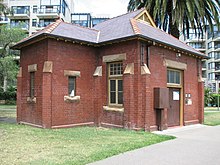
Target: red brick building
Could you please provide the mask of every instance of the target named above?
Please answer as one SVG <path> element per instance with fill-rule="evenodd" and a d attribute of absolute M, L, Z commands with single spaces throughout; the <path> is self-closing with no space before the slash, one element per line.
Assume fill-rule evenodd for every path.
<path fill-rule="evenodd" d="M 20 66 L 20 71 L 18 75 L 17 104 L 17 122 L 44 128 L 56 128 L 69 127 L 83 125 L 91 125 L 117 127 L 133 129 L 143 129 L 148 130 L 165 129 L 169 126 L 180 126 L 203 122 L 203 83 L 201 80 L 201 60 L 206 57 L 204 55 L 157 28 L 147 12 L 143 9 L 130 13 L 116 17 L 99 24 L 92 29 L 86 28 L 71 24 L 65 23 L 60 20 L 50 25 L 43 30 L 17 43 L 13 49 L 21 49 Z"/>

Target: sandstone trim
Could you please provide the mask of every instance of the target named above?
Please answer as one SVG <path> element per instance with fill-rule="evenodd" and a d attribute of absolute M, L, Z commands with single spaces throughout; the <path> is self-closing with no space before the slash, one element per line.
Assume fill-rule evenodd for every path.
<path fill-rule="evenodd" d="M 126 60 L 126 53 L 122 53 L 124 54 L 119 54 L 111 55 L 103 56 L 103 62 L 113 62 Z"/>
<path fill-rule="evenodd" d="M 101 77 L 102 75 L 102 66 L 97 66 L 97 67 L 93 75 L 94 76 Z"/>
<path fill-rule="evenodd" d="M 17 75 L 17 77 L 22 77 L 22 66 L 21 68 L 20 66 L 19 71 Z"/>
<path fill-rule="evenodd" d="M 103 109 L 107 111 L 113 111 L 124 112 L 124 108 L 123 107 L 119 108 L 121 107 L 115 107 L 103 106 Z"/>
<path fill-rule="evenodd" d="M 182 70 L 187 70 L 187 64 L 175 61 L 171 60 L 167 60 L 167 58 L 165 61 L 165 65 L 168 67 Z"/>
<path fill-rule="evenodd" d="M 45 61 L 44 63 L 43 72 L 46 73 L 52 73 L 53 67 L 53 62 L 51 61 Z"/>
<path fill-rule="evenodd" d="M 31 64 L 33 65 L 28 65 L 28 72 L 36 72 L 37 70 L 37 64 Z"/>
<path fill-rule="evenodd" d="M 123 74 L 134 74 L 134 63 L 131 63 L 127 64 L 127 65 Z"/>
<path fill-rule="evenodd" d="M 80 77 L 80 71 L 74 71 L 68 70 L 64 70 L 64 76 L 71 76 Z"/>

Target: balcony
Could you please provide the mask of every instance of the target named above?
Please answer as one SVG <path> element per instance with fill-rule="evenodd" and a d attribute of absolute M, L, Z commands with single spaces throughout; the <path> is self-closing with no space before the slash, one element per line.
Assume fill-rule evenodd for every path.
<path fill-rule="evenodd" d="M 0 25 L 5 24 L 9 23 L 8 22 L 8 18 L 6 17 L 0 17 Z"/>
<path fill-rule="evenodd" d="M 220 43 L 218 42 L 219 43 L 215 43 L 214 46 L 215 51 L 220 51 Z"/>
<path fill-rule="evenodd" d="M 213 41 L 220 41 L 220 32 L 219 31 L 217 32 L 214 33 Z"/>
<path fill-rule="evenodd" d="M 48 6 L 46 7 L 47 8 L 43 7 L 39 9 L 38 8 L 37 14 L 36 14 L 38 18 L 42 19 L 46 19 L 50 18 L 51 19 L 55 19 L 59 18 L 59 12 L 60 14 L 59 6 Z"/>
<path fill-rule="evenodd" d="M 220 53 L 215 53 L 214 59 L 216 59 L 213 61 L 217 62 L 220 62 Z"/>
<path fill-rule="evenodd" d="M 215 73 L 220 73 L 220 66 L 216 66 L 215 69 Z"/>
<path fill-rule="evenodd" d="M 16 7 L 17 8 L 13 7 L 12 8 L 13 14 L 8 15 L 8 18 L 13 19 L 29 19 L 30 17 L 30 9 L 28 8 L 22 8 L 24 7 L 20 8 Z"/>
<path fill-rule="evenodd" d="M 20 28 L 26 32 L 30 31 L 29 30 L 29 24 L 25 22 L 15 22 L 17 23 L 12 23 L 10 24 L 12 28 Z"/>

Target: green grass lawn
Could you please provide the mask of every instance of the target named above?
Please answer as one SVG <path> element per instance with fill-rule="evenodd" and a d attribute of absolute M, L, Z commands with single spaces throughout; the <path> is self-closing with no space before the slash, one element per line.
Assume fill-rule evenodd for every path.
<path fill-rule="evenodd" d="M 212 126 L 219 125 L 220 125 L 220 112 L 205 112 L 204 115 L 204 124 Z"/>
<path fill-rule="evenodd" d="M 207 111 L 218 111 L 218 107 L 205 107 L 204 110 Z M 219 109 L 220 109 L 220 108 L 219 107 Z"/>
<path fill-rule="evenodd" d="M 0 109 L 11 109 L 15 110 L 16 109 L 16 105 L 0 105 Z"/>
<path fill-rule="evenodd" d="M 15 118 L 16 118 L 16 106 L 14 105 L 0 105 L 0 117 Z"/>
<path fill-rule="evenodd" d="M 52 165 L 57 164 L 63 164 L 67 165 L 69 164 L 82 165 L 109 157 L 121 153 L 167 140 L 173 139 L 175 137 L 158 135 L 141 131 L 137 132 L 120 129 L 111 129 L 91 127 L 81 127 L 65 129 L 41 129 L 23 125 L 12 124 L 0 122 L 0 164 L 8 165 L 15 164 L 38 164 L 36 165 L 48 164 Z M 6 116 L 9 115 L 8 117 L 15 116 L 10 114 L 11 110 L 6 110 Z M 0 116 L 5 113 L 1 112 Z"/>

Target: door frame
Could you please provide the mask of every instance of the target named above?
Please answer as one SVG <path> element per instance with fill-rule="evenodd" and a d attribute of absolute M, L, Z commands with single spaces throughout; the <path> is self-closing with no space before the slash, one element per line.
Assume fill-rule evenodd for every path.
<path fill-rule="evenodd" d="M 180 84 L 177 84 L 167 83 L 167 88 L 179 88 L 180 90 L 180 117 L 179 115 L 180 122 L 180 126 L 184 126 L 184 106 L 183 108 L 184 102 L 184 97 L 183 93 L 184 89 L 183 85 L 184 83 L 183 84 L 184 80 L 183 82 L 184 76 L 183 78 L 184 73 L 183 70 L 181 70 L 173 68 L 168 68 L 167 66 L 167 70 L 172 70 L 180 72 Z"/>

